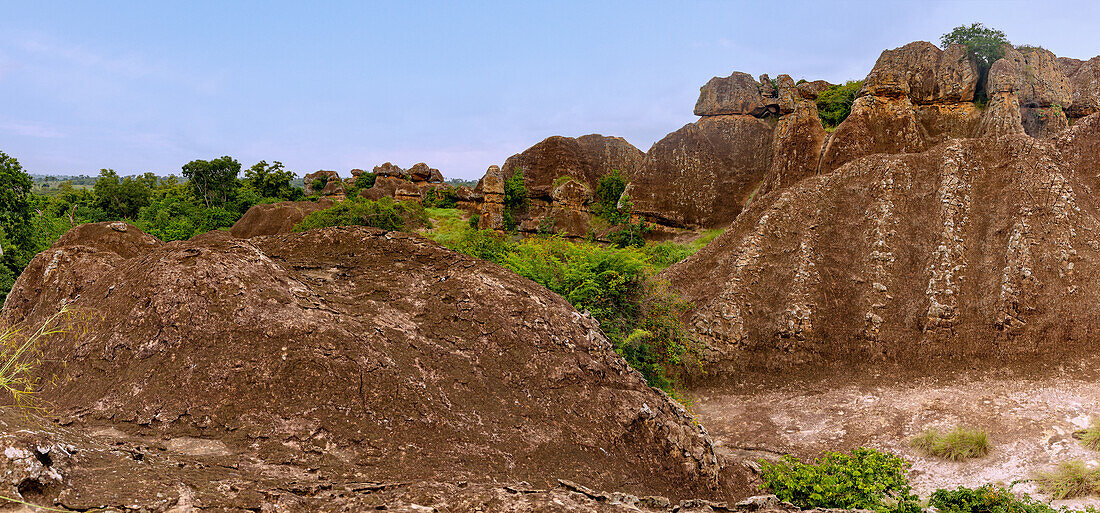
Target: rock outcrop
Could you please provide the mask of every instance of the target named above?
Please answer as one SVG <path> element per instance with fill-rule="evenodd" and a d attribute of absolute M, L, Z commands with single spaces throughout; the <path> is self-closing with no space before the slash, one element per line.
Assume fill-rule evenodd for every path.
<path fill-rule="evenodd" d="M 303 482 L 327 482 L 335 491 L 350 483 L 420 482 L 528 483 L 545 490 L 564 478 L 597 489 L 670 497 L 719 499 L 732 496 L 731 476 L 723 472 L 706 434 L 681 407 L 653 389 L 616 354 L 594 320 L 574 310 L 564 299 L 503 268 L 447 250 L 423 237 L 364 228 L 328 228 L 287 235 L 236 239 L 223 231 L 165 245 L 127 225 L 122 233 L 102 224 L 75 228 L 59 244 L 37 256 L 19 279 L 1 315 L 6 323 L 38 324 L 65 302 L 83 324 L 43 346 L 39 395 L 63 425 L 165 444 L 181 451 L 207 455 L 228 481 L 238 472 L 277 467 L 280 475 L 310 474 Z"/>
<path fill-rule="evenodd" d="M 1073 72 L 1065 74 L 1068 78 L 1071 90 L 1071 102 L 1067 113 L 1073 118 L 1080 118 L 1100 111 L 1100 55 L 1084 62 L 1078 61 L 1079 65 L 1069 68 Z M 1062 70 L 1066 71 L 1067 67 L 1062 66 Z"/>
<path fill-rule="evenodd" d="M 372 187 L 360 190 L 359 196 L 372 200 L 378 200 L 384 197 L 389 197 L 399 201 L 423 201 L 431 190 L 447 190 L 453 188 L 444 183 L 444 177 L 438 169 L 432 168 L 424 163 L 417 163 L 407 170 L 401 168 L 389 162 L 374 167 L 375 181 Z"/>
<path fill-rule="evenodd" d="M 503 174 L 498 166 L 493 165 L 489 167 L 485 174 L 478 184 L 474 192 L 480 195 L 482 199 L 479 221 L 479 229 L 485 229 L 500 230 L 504 228 L 504 195 L 505 191 Z"/>
<path fill-rule="evenodd" d="M 642 165 L 645 154 L 621 138 L 593 134 L 575 138 L 556 136 L 550 137 L 522 152 L 508 158 L 500 170 L 505 181 L 518 171 L 522 174 L 527 192 L 527 207 L 516 220 L 519 231 L 534 232 L 549 226 L 560 233 L 571 236 L 586 236 L 594 230 L 589 221 L 591 194 L 585 202 L 561 202 L 554 192 L 565 182 L 575 182 L 590 191 L 595 191 L 600 178 L 616 170 L 629 180 Z"/>
<path fill-rule="evenodd" d="M 316 194 L 326 196 L 347 195 L 338 173 L 334 171 L 320 170 L 313 173 L 306 174 L 304 177 L 304 192 L 307 197 Z M 314 187 L 318 180 L 324 182 L 324 186 L 319 189 L 315 189 Z"/>
<path fill-rule="evenodd" d="M 1100 300 L 1100 289 L 1091 277 L 1100 270 L 1100 248 L 1094 239 L 1100 228 L 1100 207 L 1089 192 L 1100 185 L 1094 173 L 1100 157 L 1100 114 L 1081 120 L 1051 141 L 1021 135 L 949 141 L 925 152 L 900 155 L 872 155 L 848 163 L 832 173 L 807 179 L 753 204 L 723 236 L 686 261 L 667 270 L 663 276 L 696 307 L 688 322 L 707 343 L 717 367 L 730 372 L 742 365 L 779 366 L 809 361 L 851 361 L 863 359 L 913 362 L 973 356 L 987 358 L 1095 352 L 1092 333 L 1100 327 L 1100 315 L 1090 306 Z"/>
<path fill-rule="evenodd" d="M 740 72 L 735 72 L 726 78 L 714 77 L 706 84 L 700 88 L 700 95 L 694 110 L 695 115 L 700 116 L 729 115 L 738 115 L 763 116 L 768 110 L 762 98 L 761 85 L 748 74 Z M 760 80 L 766 82 L 766 75 Z"/>
<path fill-rule="evenodd" d="M 288 201 L 271 204 L 260 204 L 252 207 L 230 228 L 230 233 L 235 237 L 241 238 L 288 233 L 309 214 L 333 206 L 335 202 L 330 198 L 325 197 L 317 201 Z"/>

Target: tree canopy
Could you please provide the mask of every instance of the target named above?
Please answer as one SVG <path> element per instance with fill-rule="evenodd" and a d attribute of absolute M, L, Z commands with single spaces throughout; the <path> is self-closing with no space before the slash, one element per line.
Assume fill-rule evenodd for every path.
<path fill-rule="evenodd" d="M 1010 44 L 1006 36 L 1002 31 L 986 27 L 980 23 L 974 23 L 968 26 L 964 25 L 956 27 L 950 32 L 941 36 L 941 46 L 945 48 L 953 44 L 964 44 L 979 60 L 985 69 L 989 68 L 993 63 L 1004 55 L 1003 45 Z"/>
<path fill-rule="evenodd" d="M 201 198 L 207 207 L 217 206 L 227 203 L 232 196 L 237 184 L 237 177 L 242 165 L 228 155 L 208 161 L 202 160 L 193 160 L 182 167 L 182 173 L 189 181 L 190 186 L 196 197 Z"/>

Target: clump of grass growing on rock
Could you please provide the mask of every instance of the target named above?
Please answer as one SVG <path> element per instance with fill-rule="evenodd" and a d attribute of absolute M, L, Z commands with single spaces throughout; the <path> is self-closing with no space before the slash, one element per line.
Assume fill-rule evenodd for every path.
<path fill-rule="evenodd" d="M 1073 437 L 1081 441 L 1081 444 L 1087 448 L 1100 451 L 1100 421 L 1094 419 L 1088 428 L 1074 432 Z"/>
<path fill-rule="evenodd" d="M 954 461 L 960 461 L 972 458 L 982 457 L 988 454 L 990 447 L 988 436 L 984 431 L 959 427 L 943 433 L 934 428 L 927 429 L 910 442 L 913 447 L 924 452 L 929 455 L 943 458 Z"/>
<path fill-rule="evenodd" d="M 67 308 L 62 308 L 59 312 L 48 319 L 32 332 L 10 327 L 0 328 L 0 392 L 11 396 L 15 405 L 21 407 L 33 407 L 33 394 L 38 381 L 33 374 L 39 362 L 39 346 L 50 336 L 66 331 L 61 321 L 67 314 Z"/>
<path fill-rule="evenodd" d="M 1046 494 L 1050 495 L 1052 499 L 1057 500 L 1100 494 L 1100 468 L 1090 468 L 1083 462 L 1078 460 L 1062 461 L 1053 471 L 1037 473 L 1035 477 L 1041 491 Z"/>

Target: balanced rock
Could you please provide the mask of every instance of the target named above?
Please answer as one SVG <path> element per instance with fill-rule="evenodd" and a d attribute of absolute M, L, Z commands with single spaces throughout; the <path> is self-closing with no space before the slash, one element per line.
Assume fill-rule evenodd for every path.
<path fill-rule="evenodd" d="M 345 194 L 345 190 L 337 172 L 326 170 L 320 170 L 304 176 L 304 191 L 307 196 L 318 194 L 325 196 L 340 195 Z M 315 185 L 319 180 L 325 183 L 321 189 L 314 189 Z"/>
<path fill-rule="evenodd" d="M 700 88 L 700 95 L 694 110 L 695 115 L 702 116 L 741 114 L 756 116 L 763 116 L 767 110 L 761 95 L 761 85 L 747 73 L 735 72 L 728 77 L 714 77 L 706 84 Z"/>

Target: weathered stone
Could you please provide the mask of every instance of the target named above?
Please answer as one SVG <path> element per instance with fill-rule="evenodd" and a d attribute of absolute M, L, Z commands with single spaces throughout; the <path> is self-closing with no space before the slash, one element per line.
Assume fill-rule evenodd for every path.
<path fill-rule="evenodd" d="M 804 99 L 815 100 L 823 92 L 834 85 L 824 80 L 816 80 L 801 83 L 796 85 L 799 95 Z"/>
<path fill-rule="evenodd" d="M 925 141 L 928 146 L 933 146 L 949 139 L 974 137 L 978 135 L 978 128 L 982 119 L 982 111 L 975 106 L 973 102 L 960 102 L 956 103 L 936 103 L 916 106 L 916 118 L 924 130 Z"/>
<path fill-rule="evenodd" d="M 1023 125 L 1019 101 L 1017 94 L 1010 91 L 992 92 L 986 111 L 983 115 L 978 132 L 983 137 L 998 137 L 1004 135 L 1016 135 L 1025 133 Z"/>
<path fill-rule="evenodd" d="M 289 201 L 270 204 L 259 204 L 252 207 L 231 227 L 230 232 L 234 237 L 243 238 L 290 233 L 295 225 L 299 223 L 310 213 L 334 206 L 334 201 L 326 197 L 315 202 L 311 201 Z"/>
<path fill-rule="evenodd" d="M 817 108 L 813 101 L 806 99 L 797 99 L 793 112 L 780 118 L 777 123 L 772 142 L 772 154 L 770 166 L 755 197 L 790 186 L 805 178 L 817 174 L 819 160 L 827 135 L 819 119 Z"/>
<path fill-rule="evenodd" d="M 396 197 L 398 188 L 411 183 L 404 178 L 390 175 L 378 175 L 372 187 L 367 189 L 361 189 L 358 196 L 376 201 L 384 197 Z"/>
<path fill-rule="evenodd" d="M 479 182 L 478 187 L 483 198 L 479 221 L 479 229 L 487 229 L 500 230 L 504 228 L 503 222 L 504 204 L 504 180 L 502 172 L 498 166 L 493 165 L 489 167 L 485 174 Z"/>
<path fill-rule="evenodd" d="M 416 181 L 426 181 L 432 176 L 432 169 L 426 164 L 421 162 L 414 165 L 407 171 L 411 180 Z"/>
<path fill-rule="evenodd" d="M 1077 66 L 1071 74 L 1067 75 L 1072 94 L 1072 100 L 1067 112 L 1072 118 L 1080 118 L 1100 111 L 1100 55 Z"/>
<path fill-rule="evenodd" d="M 708 227 L 720 226 L 733 220 L 760 184 L 771 164 L 771 151 L 774 126 L 766 121 L 752 116 L 707 116 L 672 133 L 653 145 L 647 155 L 642 169 L 629 184 L 627 191 L 633 202 L 635 212 L 669 226 Z"/>
<path fill-rule="evenodd" d="M 1035 49 L 1025 53 L 1006 45 L 1004 57 L 993 64 L 989 72 L 987 90 L 991 96 L 996 93 L 1015 92 L 1022 107 L 1050 107 L 1056 105 L 1066 108 L 1073 101 L 1069 82 L 1061 70 L 1054 54 L 1044 49 Z"/>
<path fill-rule="evenodd" d="M 906 96 L 880 96 L 866 95 L 857 98 L 853 104 L 850 115 L 840 125 L 829 139 L 821 160 L 820 169 L 822 173 L 827 173 L 856 158 L 877 153 L 895 154 L 923 151 L 926 147 L 921 127 L 916 118 L 915 108 Z"/>
<path fill-rule="evenodd" d="M 872 155 L 853 161 L 828 174 L 810 178 L 754 202 L 723 235 L 689 259 L 662 274 L 684 299 L 696 305 L 688 324 L 714 352 L 711 373 L 740 372 L 747 365 L 761 366 L 852 361 L 872 357 L 898 362 L 934 359 L 1041 356 L 1045 359 L 1093 352 L 1092 334 L 1100 325 L 1100 315 L 1090 306 L 1100 301 L 1100 288 L 1092 278 L 1100 269 L 1093 233 L 1082 226 L 1100 226 L 1100 209 L 1087 196 L 1099 184 L 1095 171 L 1100 155 L 1100 115 L 1093 115 L 1046 141 L 1020 135 L 952 140 L 924 152 L 899 155 Z"/>
<path fill-rule="evenodd" d="M 379 177 L 386 176 L 405 179 L 409 179 L 410 177 L 409 173 L 401 168 L 389 162 L 374 167 L 373 172 Z"/>
<path fill-rule="evenodd" d="M 309 196 L 315 194 L 319 194 L 323 196 L 341 195 L 345 194 L 345 190 L 337 172 L 326 170 L 320 170 L 304 176 L 304 189 L 305 195 Z M 325 184 L 323 188 L 317 191 L 313 187 L 317 180 L 324 180 Z"/>
<path fill-rule="evenodd" d="M 1041 138 L 1046 138 L 1052 136 L 1070 125 L 1062 107 L 1041 107 L 1031 108 L 1023 107 L 1021 110 L 1021 122 L 1025 132 L 1032 137 Z"/>
<path fill-rule="evenodd" d="M 761 86 L 750 75 L 740 72 L 734 72 L 728 77 L 714 77 L 707 84 L 700 88 L 700 95 L 694 110 L 695 115 L 702 116 L 745 114 L 755 116 L 763 116 L 766 112 L 766 107 L 761 96 Z"/>
<path fill-rule="evenodd" d="M 777 96 L 778 92 L 775 85 L 770 78 L 768 74 L 762 74 L 759 78 L 760 93 L 763 98 L 773 98 Z"/>
<path fill-rule="evenodd" d="M 777 106 L 779 115 L 785 115 L 795 111 L 797 101 L 801 100 L 801 95 L 797 90 L 794 81 L 789 75 L 782 74 L 777 77 L 776 81 L 778 92 Z"/>

